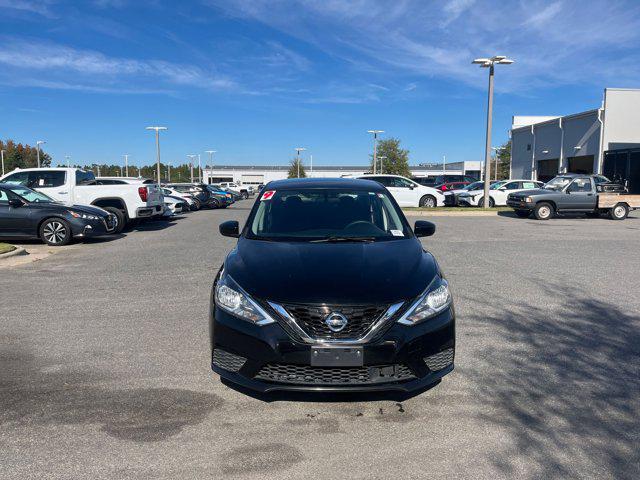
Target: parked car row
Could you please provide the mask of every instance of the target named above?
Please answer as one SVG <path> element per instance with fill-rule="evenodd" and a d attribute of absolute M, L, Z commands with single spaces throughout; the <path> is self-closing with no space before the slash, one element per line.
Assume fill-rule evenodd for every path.
<path fill-rule="evenodd" d="M 203 208 L 226 208 L 237 200 L 247 197 L 219 186 L 196 183 L 170 183 L 159 186 L 154 180 L 136 177 L 95 177 L 92 172 L 76 168 L 41 168 L 17 169 L 0 178 L 0 238 L 38 238 L 51 245 L 66 245 L 73 240 L 108 234 L 119 233 L 125 228 L 141 220 L 152 218 L 160 219 Z"/>

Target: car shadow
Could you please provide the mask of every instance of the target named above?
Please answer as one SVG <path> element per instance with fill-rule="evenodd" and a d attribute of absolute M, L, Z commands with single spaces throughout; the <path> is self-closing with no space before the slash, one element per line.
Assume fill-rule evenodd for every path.
<path fill-rule="evenodd" d="M 438 385 L 441 381 L 441 379 L 420 389 L 410 392 L 391 391 L 371 392 L 298 392 L 278 391 L 263 393 L 233 383 L 221 377 L 221 383 L 235 391 L 260 401 L 267 403 L 282 401 L 325 403 L 345 403 L 387 401 L 403 402 L 419 395 Z"/>
<path fill-rule="evenodd" d="M 147 220 L 141 221 L 125 229 L 124 231 L 159 231 L 173 226 L 177 223 L 175 221 L 177 217 L 171 217 L 167 219 L 151 220 Z"/>

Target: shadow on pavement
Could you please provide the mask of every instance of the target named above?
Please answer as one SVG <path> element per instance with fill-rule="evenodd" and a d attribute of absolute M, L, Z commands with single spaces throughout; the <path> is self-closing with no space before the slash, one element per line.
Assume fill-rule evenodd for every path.
<path fill-rule="evenodd" d="M 536 288 L 547 300 L 544 307 L 528 304 L 511 307 L 514 301 L 506 299 L 502 302 L 507 308 L 499 314 L 470 316 L 463 321 L 473 322 L 505 341 L 493 343 L 502 347 L 483 346 L 467 373 L 477 385 L 478 402 L 486 407 L 480 415 L 482 421 L 504 430 L 510 440 L 502 450 L 495 451 L 492 460 L 507 477 L 522 477 L 522 465 L 527 465 L 526 478 L 572 478 L 588 476 L 624 479 L 640 479 L 640 314 L 625 314 L 616 304 L 599 300 L 586 291 L 561 285 L 540 284 Z M 496 312 L 478 295 L 479 312 Z"/>
<path fill-rule="evenodd" d="M 25 340 L 0 334 L 0 425 L 29 426 L 34 424 L 47 426 L 64 425 L 99 425 L 103 432 L 118 439 L 136 442 L 152 442 L 164 440 L 181 432 L 185 427 L 202 422 L 210 412 L 216 410 L 224 403 L 216 394 L 167 387 L 143 388 L 118 388 L 104 385 L 109 378 L 102 374 L 73 364 L 45 362 L 21 347 Z"/>

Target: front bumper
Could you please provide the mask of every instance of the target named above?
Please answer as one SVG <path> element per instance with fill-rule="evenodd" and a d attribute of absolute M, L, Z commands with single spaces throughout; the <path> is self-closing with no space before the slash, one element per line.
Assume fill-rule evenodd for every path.
<path fill-rule="evenodd" d="M 407 326 L 395 323 L 377 340 L 363 345 L 363 367 L 311 367 L 311 345 L 294 340 L 278 323 L 258 326 L 237 318 L 214 306 L 210 317 L 211 364 L 212 370 L 228 381 L 256 391 L 267 392 L 279 390 L 295 391 L 351 392 L 392 390 L 406 392 L 417 390 L 434 383 L 453 370 L 453 362 L 455 350 L 455 313 L 452 307 L 429 320 L 414 326 Z"/>
<path fill-rule="evenodd" d="M 458 196 L 458 204 L 462 205 L 463 206 L 477 206 L 479 197 L 466 197 Z"/>
<path fill-rule="evenodd" d="M 517 210 L 533 210 L 535 206 L 536 205 L 532 202 L 525 202 L 524 200 L 514 199 L 508 199 L 506 203 L 507 205 L 508 206 Z"/>
<path fill-rule="evenodd" d="M 78 238 L 87 238 L 111 234 L 114 230 L 114 223 L 113 218 L 101 218 L 97 220 L 75 219 L 69 220 L 71 227 L 73 237 Z"/>

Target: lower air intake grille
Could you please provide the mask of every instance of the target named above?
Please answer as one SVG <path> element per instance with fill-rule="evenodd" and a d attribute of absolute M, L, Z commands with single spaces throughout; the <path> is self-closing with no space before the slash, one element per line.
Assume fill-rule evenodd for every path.
<path fill-rule="evenodd" d="M 282 383 L 303 384 L 338 385 L 384 383 L 408 380 L 416 377 L 406 365 L 394 365 L 370 367 L 317 367 L 287 364 L 268 364 L 259 371 L 255 378 L 257 379 Z"/>
<path fill-rule="evenodd" d="M 454 350 L 451 348 L 442 351 L 430 356 L 424 358 L 424 361 L 431 371 L 436 371 L 441 370 L 447 367 L 453 363 L 454 357 Z"/>
<path fill-rule="evenodd" d="M 245 358 L 225 351 L 220 349 L 215 349 L 213 353 L 212 359 L 212 363 L 216 366 L 223 369 L 233 372 L 237 372 L 241 369 L 244 364 L 246 360 Z"/>

